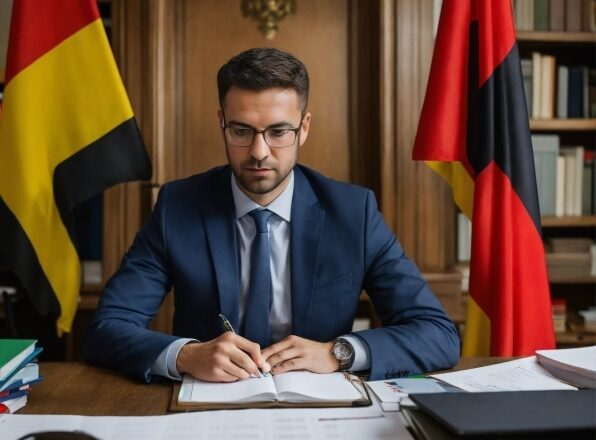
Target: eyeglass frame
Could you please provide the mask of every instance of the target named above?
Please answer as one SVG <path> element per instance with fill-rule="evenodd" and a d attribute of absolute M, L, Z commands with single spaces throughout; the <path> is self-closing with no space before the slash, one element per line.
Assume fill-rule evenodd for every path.
<path fill-rule="evenodd" d="M 261 134 L 266 145 L 271 149 L 278 149 L 287 148 L 292 146 L 296 144 L 297 139 L 299 143 L 300 136 L 300 132 L 302 128 L 304 121 L 305 112 L 303 110 L 301 113 L 301 119 L 298 127 L 286 128 L 278 128 L 281 129 L 286 130 L 294 132 L 295 136 L 294 141 L 290 144 L 286 146 L 271 146 L 266 139 L 265 134 L 268 130 L 274 128 L 270 126 L 262 130 L 258 130 L 254 127 L 247 124 L 239 124 L 243 127 L 251 129 L 253 132 L 253 136 L 251 142 L 247 145 L 243 146 L 235 145 L 229 145 L 230 146 L 236 148 L 247 148 L 251 146 L 254 142 L 257 134 Z M 233 126 L 227 124 L 225 114 L 223 110 L 220 110 L 223 116 L 222 121 L 223 121 L 222 126 L 223 135 L 226 146 L 228 145 L 228 141 L 225 134 L 225 130 L 228 128 L 233 128 Z"/>

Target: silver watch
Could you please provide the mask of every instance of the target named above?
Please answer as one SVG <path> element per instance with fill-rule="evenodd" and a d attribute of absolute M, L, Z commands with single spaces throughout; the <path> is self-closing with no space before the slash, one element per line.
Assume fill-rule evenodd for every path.
<path fill-rule="evenodd" d="M 332 349 L 332 353 L 339 362 L 339 367 L 338 371 L 346 371 L 350 369 L 353 363 L 355 354 L 354 349 L 351 343 L 347 340 L 343 338 L 338 338 L 334 341 Z"/>

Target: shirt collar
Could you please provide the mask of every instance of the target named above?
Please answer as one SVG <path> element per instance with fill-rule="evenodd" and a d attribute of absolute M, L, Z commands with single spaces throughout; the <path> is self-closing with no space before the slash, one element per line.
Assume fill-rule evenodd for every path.
<path fill-rule="evenodd" d="M 266 207 L 268 209 L 289 223 L 291 220 L 291 210 L 294 188 L 294 175 L 293 170 L 290 173 L 290 180 L 287 186 L 281 194 Z M 234 175 L 232 172 L 231 179 L 231 184 L 237 220 L 251 211 L 262 207 L 247 196 L 246 196 L 238 186 Z"/>

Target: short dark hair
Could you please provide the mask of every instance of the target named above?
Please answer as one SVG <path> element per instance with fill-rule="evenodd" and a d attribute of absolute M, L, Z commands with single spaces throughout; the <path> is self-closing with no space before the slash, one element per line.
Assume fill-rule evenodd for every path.
<path fill-rule="evenodd" d="M 302 104 L 302 112 L 306 109 L 308 101 L 309 85 L 309 78 L 307 70 L 303 63 L 290 53 L 274 48 L 254 48 L 242 52 L 232 58 L 219 69 L 217 76 L 218 91 L 220 104 L 223 109 L 223 101 L 230 88 L 235 87 L 246 90 L 259 91 L 274 88 L 291 89 L 295 90 Z"/>

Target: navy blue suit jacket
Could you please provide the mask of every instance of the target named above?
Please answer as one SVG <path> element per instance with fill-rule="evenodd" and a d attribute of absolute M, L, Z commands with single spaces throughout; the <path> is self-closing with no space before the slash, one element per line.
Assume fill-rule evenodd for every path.
<path fill-rule="evenodd" d="M 296 166 L 290 236 L 292 334 L 313 340 L 330 341 L 341 335 L 350 333 L 362 288 L 368 292 L 384 327 L 354 333 L 369 345 L 371 356 L 370 380 L 401 376 L 454 366 L 459 356 L 459 338 L 456 329 L 414 264 L 407 259 L 399 243 L 382 218 L 372 192 L 364 188 L 331 180 L 303 166 Z M 216 337 L 222 333 L 218 315 L 224 313 L 237 330 L 239 321 L 239 265 L 236 241 L 235 210 L 230 183 L 231 169 L 226 166 L 164 185 L 161 189 L 155 209 L 124 258 L 120 268 L 107 284 L 92 322 L 85 337 L 83 352 L 86 360 L 131 374 L 143 380 L 150 380 L 149 369 L 162 350 L 180 336 L 206 341 Z M 168 292 L 173 286 L 175 310 L 172 336 L 147 329 Z"/>

